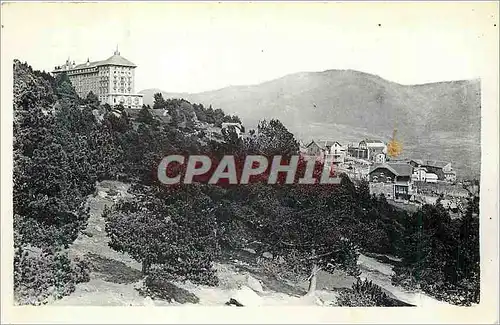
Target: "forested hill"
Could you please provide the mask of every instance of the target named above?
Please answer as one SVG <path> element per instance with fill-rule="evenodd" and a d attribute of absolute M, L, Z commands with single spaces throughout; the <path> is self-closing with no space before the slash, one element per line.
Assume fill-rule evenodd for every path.
<path fill-rule="evenodd" d="M 464 80 L 413 85 L 401 85 L 370 74 L 352 70 L 329 70 L 321 72 L 307 72 L 291 74 L 278 79 L 251 86 L 232 86 L 218 90 L 189 94 L 173 94 L 155 89 L 147 89 L 142 91 L 145 103 L 152 103 L 154 93 L 161 92 L 165 98 L 181 97 L 191 101 L 220 108 L 230 113 L 239 115 L 243 122 L 249 126 L 256 125 L 261 117 L 274 118 L 279 119 L 296 137 L 306 141 L 313 139 L 330 139 L 346 143 L 356 143 L 365 138 L 378 138 L 387 142 L 391 137 L 394 129 L 398 130 L 397 137 L 403 145 L 403 155 L 407 158 L 415 158 L 451 161 L 461 177 L 478 177 L 480 172 L 480 119 L 481 113 L 480 84 L 479 80 Z"/>
<path fill-rule="evenodd" d="M 177 96 L 207 105 L 211 104 L 228 112 L 239 115 L 246 123 L 256 125 L 262 116 L 279 119 L 293 130 L 304 124 L 323 123 L 339 124 L 365 129 L 369 132 L 380 133 L 390 133 L 396 126 L 402 133 L 412 134 L 424 131 L 442 132 L 457 131 L 466 134 L 477 133 L 480 126 L 480 80 L 465 80 L 414 85 L 401 85 L 370 74 L 352 70 L 327 70 L 322 72 L 310 72 L 296 73 L 274 80 L 251 86 L 233 86 L 217 90 L 191 94 L 172 94 L 156 89 L 143 90 L 145 104 L 152 104 L 154 93 L 162 92 L 165 97 Z"/>
<path fill-rule="evenodd" d="M 100 105 L 94 93 L 80 99 L 65 74 L 53 76 L 32 69 L 29 65 L 14 61 L 14 168 L 13 172 L 14 288 L 16 302 L 22 304 L 39 304 L 71 294 L 79 283 L 89 281 L 92 264 L 87 255 L 70 257 L 67 250 L 86 229 L 90 212 L 87 201 L 96 191 L 96 183 L 105 180 L 119 180 L 130 185 L 129 196 L 120 198 L 99 217 L 104 220 L 107 243 L 112 250 L 126 254 L 142 266 L 141 281 L 134 284 L 141 295 L 171 302 L 174 283 L 190 283 L 221 287 L 215 263 L 227 263 L 228 258 L 257 243 L 256 251 L 269 253 L 273 258 L 254 257 L 252 263 L 258 271 L 283 276 L 275 281 L 309 281 L 309 294 L 315 294 L 318 269 L 331 273 L 339 271 L 354 277 L 360 274 L 357 260 L 360 252 L 390 254 L 402 258 L 393 280 L 402 285 L 423 290 L 441 299 L 464 305 L 479 302 L 479 239 L 478 196 L 471 194 L 462 212 L 463 218 L 453 219 L 441 204 L 424 206 L 412 214 L 394 207 L 383 198 L 371 196 L 366 181 L 356 185 L 343 174 L 338 185 L 269 184 L 260 176 L 246 185 L 208 184 L 200 177 L 191 184 L 167 186 L 157 181 L 158 164 L 167 154 L 206 154 L 218 159 L 231 154 L 239 164 L 246 155 L 292 155 L 298 152 L 298 144 L 294 136 L 279 120 L 260 121 L 257 134 L 241 139 L 233 132 L 221 132 L 220 125 L 226 121 L 239 121 L 239 117 L 225 114 L 222 110 L 191 103 L 182 99 L 168 99 L 158 94 L 152 107 L 130 112 L 121 106 Z M 341 294 L 342 306 L 392 306 L 391 302 L 376 285 L 358 282 L 352 289 Z M 296 178 L 305 174 L 304 160 L 299 160 Z"/>

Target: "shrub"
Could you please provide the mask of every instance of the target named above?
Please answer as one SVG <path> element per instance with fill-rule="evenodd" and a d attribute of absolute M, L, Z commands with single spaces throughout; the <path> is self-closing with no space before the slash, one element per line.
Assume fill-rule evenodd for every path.
<path fill-rule="evenodd" d="M 139 289 L 140 294 L 144 296 L 149 296 L 154 299 L 157 298 L 166 300 L 170 302 L 174 300 L 180 303 L 198 303 L 199 299 L 196 295 L 184 289 L 178 287 L 169 281 L 170 274 L 160 268 L 158 269 L 153 269 L 146 277 L 144 281 L 143 287 Z"/>
<path fill-rule="evenodd" d="M 153 266 L 162 266 L 162 271 L 178 279 L 184 280 L 188 279 L 205 284 L 216 284 L 215 275 L 211 268 L 212 262 L 217 255 L 219 251 L 216 239 L 215 219 L 211 202 L 209 198 L 198 193 L 185 193 L 179 197 L 175 198 L 176 193 L 167 194 L 150 187 L 143 187 L 134 199 L 120 202 L 111 210 L 105 210 L 106 231 L 110 239 L 110 247 L 118 251 L 128 253 L 136 260 L 142 264 L 143 275 L 147 275 Z"/>
<path fill-rule="evenodd" d="M 156 270 L 160 269 L 166 278 L 177 281 L 184 281 L 188 280 L 194 283 L 212 286 L 217 286 L 219 283 L 217 276 L 216 270 L 212 268 L 212 264 L 210 260 L 201 258 L 197 260 L 188 260 L 184 261 L 180 258 L 176 264 L 167 264 L 163 265 Z"/>
<path fill-rule="evenodd" d="M 273 274 L 277 279 L 282 279 L 290 281 L 296 283 L 307 280 L 310 272 L 309 268 L 300 263 L 301 255 L 295 250 L 291 250 L 287 255 L 285 259 L 283 256 L 273 256 L 273 258 L 257 257 L 257 263 L 265 272 L 269 274 Z"/>
<path fill-rule="evenodd" d="M 474 303 L 479 303 L 480 295 L 480 287 L 479 274 L 475 273 L 455 284 L 442 280 L 438 281 L 434 278 L 432 269 L 424 278 L 417 277 L 417 279 L 414 274 L 416 271 L 408 267 L 398 267 L 394 269 L 395 273 L 392 278 L 392 283 L 408 290 L 412 290 L 419 289 L 440 300 L 456 305 L 465 306 L 469 306 Z"/>
<path fill-rule="evenodd" d="M 377 307 L 386 306 L 384 307 L 394 306 L 394 300 L 390 298 L 384 293 L 380 287 L 370 281 L 366 280 L 361 280 L 358 278 L 357 282 L 353 284 L 352 289 L 341 292 L 337 300 L 339 306 L 352 307 Z"/>
<path fill-rule="evenodd" d="M 411 289 L 420 289 L 436 298 L 457 305 L 470 305 L 474 303 L 479 303 L 480 289 L 479 272 L 480 274 L 479 239 L 478 197 L 469 200 L 465 215 L 458 219 L 451 219 L 448 213 L 441 205 L 433 206 L 425 206 L 407 219 L 403 241 L 402 249 L 400 254 L 403 259 L 399 267 L 394 268 L 393 283 Z"/>
<path fill-rule="evenodd" d="M 17 249 L 14 258 L 14 296 L 16 301 L 20 304 L 27 304 L 38 305 L 47 303 L 51 299 L 59 299 L 73 292 L 76 284 L 89 281 L 89 275 L 88 266 L 85 261 L 77 259 L 72 263 L 68 257 L 67 253 L 62 251 L 56 252 L 43 251 L 35 248 L 28 247 L 23 249 Z"/>

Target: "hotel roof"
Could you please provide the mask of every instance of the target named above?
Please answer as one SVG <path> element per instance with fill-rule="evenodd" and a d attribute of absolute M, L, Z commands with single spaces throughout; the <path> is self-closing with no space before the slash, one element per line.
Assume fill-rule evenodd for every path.
<path fill-rule="evenodd" d="M 119 52 L 115 52 L 112 56 L 105 60 L 99 61 L 88 62 L 81 64 L 77 65 L 69 69 L 64 69 L 65 64 L 59 69 L 54 70 L 54 72 L 66 71 L 70 71 L 87 68 L 110 65 L 115 66 L 136 67 L 136 65 L 130 61 L 125 58 L 121 56 Z"/>

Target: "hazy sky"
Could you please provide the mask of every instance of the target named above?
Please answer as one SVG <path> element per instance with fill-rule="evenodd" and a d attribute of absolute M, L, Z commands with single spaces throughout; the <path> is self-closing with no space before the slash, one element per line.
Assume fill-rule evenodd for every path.
<path fill-rule="evenodd" d="M 36 69 L 50 70 L 56 65 L 64 63 L 68 56 L 77 63 L 104 59 L 112 55 L 117 43 L 122 55 L 136 64 L 136 92 L 145 88 L 158 88 L 171 92 L 195 92 L 220 88 L 230 85 L 253 84 L 301 71 L 321 71 L 329 69 L 353 69 L 375 74 L 392 81 L 409 84 L 448 80 L 477 78 L 481 76 L 481 65 L 483 58 L 485 26 L 490 26 L 493 33 L 498 18 L 490 14 L 495 4 L 467 3 L 419 3 L 407 4 L 355 3 L 346 4 L 324 3 L 224 3 L 155 3 L 44 4 L 40 3 L 5 3 L 2 8 L 2 22 L 9 50 L 12 56 L 28 62 Z"/>

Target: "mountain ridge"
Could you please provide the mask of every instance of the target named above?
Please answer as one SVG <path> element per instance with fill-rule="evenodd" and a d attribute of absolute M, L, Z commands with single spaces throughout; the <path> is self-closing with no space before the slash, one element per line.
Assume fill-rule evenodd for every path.
<path fill-rule="evenodd" d="M 153 92 L 160 92 L 174 96 L 183 95 L 199 95 L 211 93 L 230 88 L 245 88 L 262 85 L 268 83 L 281 79 L 302 74 L 320 74 L 330 72 L 352 72 L 372 77 L 404 87 L 415 87 L 432 85 L 454 83 L 480 83 L 480 78 L 449 80 L 410 84 L 404 84 L 386 79 L 378 75 L 352 69 L 329 69 L 321 71 L 306 71 L 290 73 L 283 76 L 268 80 L 263 81 L 259 83 L 232 85 L 231 84 L 223 87 L 197 92 L 168 92 L 159 88 L 147 88 L 138 92 L 142 94 Z M 150 103 L 144 103 L 147 105 Z"/>

